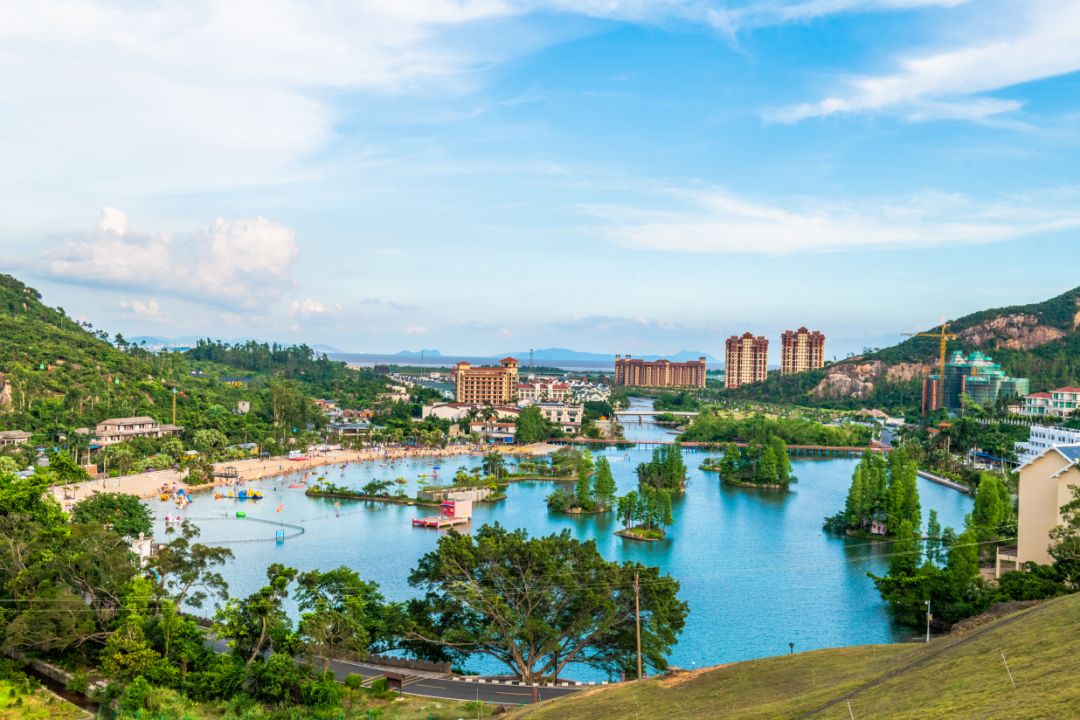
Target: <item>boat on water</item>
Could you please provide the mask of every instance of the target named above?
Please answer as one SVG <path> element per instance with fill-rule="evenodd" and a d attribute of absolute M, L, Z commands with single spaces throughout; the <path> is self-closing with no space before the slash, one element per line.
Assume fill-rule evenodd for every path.
<path fill-rule="evenodd" d="M 235 494 L 231 491 L 226 497 L 239 500 L 259 500 L 263 499 L 263 494 L 257 490 L 253 490 L 241 489 L 239 492 Z"/>

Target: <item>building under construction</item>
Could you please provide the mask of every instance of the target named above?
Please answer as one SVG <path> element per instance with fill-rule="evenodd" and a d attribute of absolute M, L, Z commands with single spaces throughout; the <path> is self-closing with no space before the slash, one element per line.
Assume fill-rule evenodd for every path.
<path fill-rule="evenodd" d="M 1000 365 L 984 354 L 976 351 L 967 356 L 958 350 L 945 365 L 944 381 L 940 372 L 929 375 L 924 381 L 923 394 L 923 413 L 943 408 L 950 412 L 959 413 L 963 411 L 967 402 L 989 407 L 996 404 L 1000 398 L 1022 397 L 1030 393 L 1028 378 L 1014 378 L 1007 375 Z"/>

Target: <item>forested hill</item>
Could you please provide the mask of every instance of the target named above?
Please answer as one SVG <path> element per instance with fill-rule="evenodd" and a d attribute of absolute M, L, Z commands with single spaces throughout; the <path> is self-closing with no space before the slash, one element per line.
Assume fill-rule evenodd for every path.
<path fill-rule="evenodd" d="M 249 343 L 237 347 L 207 342 L 187 353 L 152 353 L 117 336 L 109 343 L 108 334 L 70 319 L 62 309 L 45 306 L 39 292 L 10 276 L 0 274 L 0 429 L 17 429 L 35 432 L 35 441 L 44 443 L 110 417 L 148 415 L 162 422 L 171 421 L 174 388 L 177 395 L 177 422 L 190 429 L 218 429 L 234 441 L 259 440 L 272 419 L 269 400 L 272 383 L 306 397 L 329 397 L 346 403 L 367 404 L 384 389 L 385 383 L 369 371 L 357 372 L 314 353 L 306 346 L 288 347 Z M 242 418 L 233 413 L 239 400 L 251 402 L 251 415 Z M 300 403 L 295 420 L 306 420 L 310 403 Z"/>
<path fill-rule="evenodd" d="M 1000 362 L 1010 375 L 1030 378 L 1032 391 L 1048 390 L 1057 387 L 1080 384 L 1080 287 L 1044 302 L 984 310 L 950 321 L 949 332 L 960 336 L 948 344 L 949 352 L 981 350 Z M 937 364 L 939 345 L 933 337 L 912 337 L 892 346 L 830 365 L 824 370 L 783 377 L 772 375 L 766 382 L 730 391 L 731 396 L 740 398 L 843 407 L 872 405 L 900 409 L 918 408 L 921 395 L 920 383 L 926 368 Z M 941 331 L 939 326 L 924 331 L 932 333 Z"/>

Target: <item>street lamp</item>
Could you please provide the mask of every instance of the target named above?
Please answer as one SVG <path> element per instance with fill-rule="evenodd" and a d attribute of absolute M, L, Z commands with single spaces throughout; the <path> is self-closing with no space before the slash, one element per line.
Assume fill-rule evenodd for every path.
<path fill-rule="evenodd" d="M 789 644 L 790 654 L 793 655 L 794 653 L 794 648 L 795 644 L 796 643 L 792 642 L 787 643 Z"/>
<path fill-rule="evenodd" d="M 932 617 L 931 610 L 931 602 L 929 599 L 924 602 L 927 608 L 926 613 L 926 642 L 929 643 L 930 641 L 930 625 Z"/>

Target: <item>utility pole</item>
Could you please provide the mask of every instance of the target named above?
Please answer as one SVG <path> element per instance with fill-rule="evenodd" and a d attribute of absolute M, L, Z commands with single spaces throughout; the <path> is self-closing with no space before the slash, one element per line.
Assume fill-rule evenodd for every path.
<path fill-rule="evenodd" d="M 637 674 L 638 680 L 641 680 L 643 675 L 641 647 L 640 599 L 639 586 L 639 573 L 636 569 L 634 577 L 636 629 L 637 668 Z"/>
<path fill-rule="evenodd" d="M 925 602 L 927 607 L 927 611 L 926 618 L 927 616 L 926 633 L 926 642 L 929 643 L 930 641 L 930 625 L 932 617 L 931 612 L 931 602 L 928 598 Z"/>
<path fill-rule="evenodd" d="M 172 424 L 175 425 L 177 421 L 177 410 L 176 406 L 177 388 L 174 387 L 172 390 Z"/>

